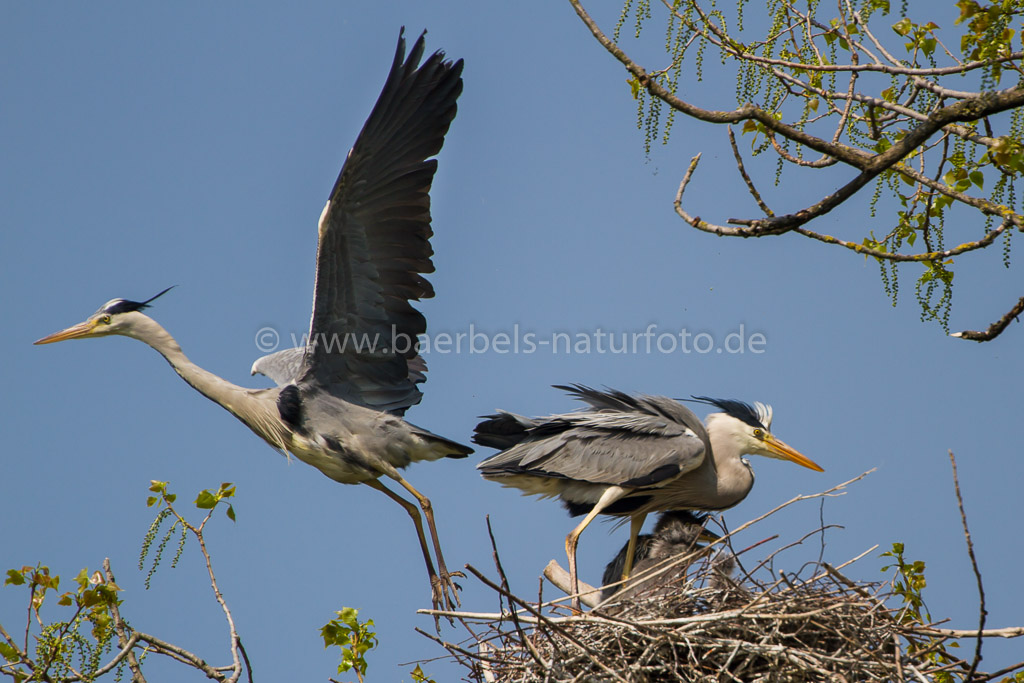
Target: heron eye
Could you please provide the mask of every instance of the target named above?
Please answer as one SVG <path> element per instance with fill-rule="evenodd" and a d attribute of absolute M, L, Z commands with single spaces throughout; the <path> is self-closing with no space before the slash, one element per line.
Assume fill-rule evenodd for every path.
<path fill-rule="evenodd" d="M 105 324 L 110 324 L 111 320 L 111 316 L 109 315 L 105 315 L 101 317 L 101 322 Z"/>
<path fill-rule="evenodd" d="M 754 437 L 758 439 L 763 439 L 764 435 L 764 432 L 760 429 L 755 429 L 753 432 Z"/>

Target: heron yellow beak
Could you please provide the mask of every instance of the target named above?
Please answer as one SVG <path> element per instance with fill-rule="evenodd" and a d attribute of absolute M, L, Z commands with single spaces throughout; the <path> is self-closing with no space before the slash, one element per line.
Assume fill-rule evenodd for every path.
<path fill-rule="evenodd" d="M 97 324 L 97 319 L 91 318 L 87 320 L 65 329 L 42 338 L 34 342 L 34 345 L 40 345 L 53 343 L 70 339 L 80 338 L 89 336 L 94 330 Z"/>
<path fill-rule="evenodd" d="M 766 434 L 763 444 L 778 457 L 819 472 L 824 472 L 823 468 L 805 456 L 795 449 L 770 434 Z"/>
<path fill-rule="evenodd" d="M 721 539 L 719 535 L 706 529 L 703 529 L 697 538 L 697 540 L 706 543 L 712 543 Z"/>

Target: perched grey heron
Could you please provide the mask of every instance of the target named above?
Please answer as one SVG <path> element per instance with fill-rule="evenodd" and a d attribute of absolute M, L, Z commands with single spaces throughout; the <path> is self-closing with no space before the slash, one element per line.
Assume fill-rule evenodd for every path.
<path fill-rule="evenodd" d="M 639 534 L 636 540 L 631 573 L 635 575 L 674 555 L 688 552 L 697 548 L 699 541 L 711 542 L 720 539 L 718 535 L 704 528 L 708 517 L 704 515 L 698 515 L 688 510 L 672 510 L 660 513 L 658 520 L 651 534 Z M 602 600 L 606 600 L 623 588 L 625 584 L 611 585 L 620 581 L 623 576 L 628 550 L 628 541 L 606 566 L 602 579 Z"/>
<path fill-rule="evenodd" d="M 438 164 L 435 159 L 457 110 L 456 101 L 462 90 L 462 61 L 446 61 L 440 50 L 421 63 L 425 34 L 418 37 L 406 60 L 404 35 L 400 34 L 394 60 L 380 96 L 348 155 L 319 220 L 315 288 L 308 346 L 277 353 L 254 363 L 254 371 L 263 372 L 280 383 L 275 389 L 251 389 L 237 386 L 193 364 L 166 330 L 143 312 L 156 297 L 142 302 L 111 299 L 85 321 L 34 342 L 41 345 L 71 339 L 120 335 L 140 340 L 158 351 L 189 385 L 230 412 L 279 452 L 292 454 L 339 483 L 370 485 L 400 504 L 412 518 L 430 578 L 434 606 L 458 603 L 457 587 L 444 563 L 430 502 L 398 472 L 414 461 L 465 457 L 472 449 L 404 421 L 403 414 L 423 396 L 416 385 L 424 380 L 425 366 L 417 353 L 416 337 L 426 331 L 425 318 L 409 302 L 434 296 L 433 288 L 421 274 L 433 272 L 429 191 Z M 415 497 L 427 520 L 437 565 L 435 570 L 417 506 L 389 489 L 379 479 L 386 475 Z"/>
<path fill-rule="evenodd" d="M 522 490 L 525 494 L 560 498 L 571 516 L 586 516 L 568 535 L 565 542 L 572 587 L 577 588 L 576 550 L 581 532 L 600 514 L 631 518 L 630 535 L 622 579 L 629 578 L 637 537 L 648 512 L 682 509 L 710 511 L 728 509 L 743 500 L 751 490 L 755 477 L 745 454 L 788 460 L 817 471 L 824 469 L 771 434 L 772 410 L 769 405 L 695 396 L 695 400 L 719 409 L 702 423 L 689 408 L 670 398 L 655 396 L 632 396 L 616 390 L 601 391 L 580 385 L 556 386 L 588 404 L 587 410 L 532 419 L 500 410 L 477 425 L 473 439 L 478 444 L 502 450 L 476 465 L 484 478 Z"/>

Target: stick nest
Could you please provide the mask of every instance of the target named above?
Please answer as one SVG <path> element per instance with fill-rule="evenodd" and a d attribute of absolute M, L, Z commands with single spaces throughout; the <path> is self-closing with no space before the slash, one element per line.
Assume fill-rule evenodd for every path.
<path fill-rule="evenodd" d="M 761 543 L 735 554 L 727 535 L 720 545 L 674 556 L 649 572 L 654 578 L 635 577 L 622 591 L 584 614 L 574 614 L 563 599 L 527 601 L 511 593 L 496 550 L 495 559 L 499 580 L 493 581 L 471 566 L 466 569 L 502 598 L 501 614 L 445 613 L 464 625 L 470 636 L 455 644 L 426 633 L 467 669 L 466 680 L 488 683 L 626 682 L 630 683 L 723 682 L 901 681 L 952 683 L 988 681 L 1020 670 L 1024 663 L 989 675 L 976 669 L 978 661 L 964 661 L 951 639 L 965 635 L 923 624 L 921 603 L 909 600 L 898 574 L 894 582 L 855 582 L 841 571 L 873 550 L 836 567 L 821 560 L 807 562 L 794 574 L 775 570 L 777 553 L 799 544 L 823 528 L 764 557 L 749 560 Z M 742 563 L 757 564 L 748 572 Z"/>
<path fill-rule="evenodd" d="M 617 604 L 614 598 L 583 616 L 558 617 L 559 607 L 551 617 L 534 611 L 532 618 L 504 616 L 485 624 L 473 652 L 461 646 L 448 649 L 472 671 L 469 680 L 533 682 L 562 681 L 620 681 L 654 683 L 713 681 L 908 681 L 913 670 L 926 680 L 933 680 L 937 665 L 923 646 L 911 655 L 896 614 L 886 607 L 877 585 L 855 584 L 824 564 L 810 581 L 796 583 L 780 578 L 769 585 L 723 576 L 713 562 L 701 561 L 688 577 L 644 590 Z"/>

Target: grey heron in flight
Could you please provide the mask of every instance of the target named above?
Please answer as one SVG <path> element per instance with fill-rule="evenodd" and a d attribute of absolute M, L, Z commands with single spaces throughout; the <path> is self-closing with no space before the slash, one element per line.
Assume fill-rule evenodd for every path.
<path fill-rule="evenodd" d="M 409 302 L 434 296 L 432 286 L 421 274 L 433 272 L 429 192 L 445 136 L 457 112 L 456 102 L 462 90 L 462 60 L 451 62 L 439 50 L 422 62 L 425 35 L 421 35 L 405 58 L 405 37 L 400 33 L 394 60 L 378 100 L 346 158 L 319 220 L 313 309 L 307 346 L 259 360 L 253 367 L 277 380 L 280 387 L 255 390 L 235 385 L 193 364 L 166 330 L 143 312 L 153 301 L 110 300 L 85 321 L 34 342 L 41 345 L 71 339 L 120 335 L 140 340 L 158 351 L 189 385 L 230 412 L 279 452 L 291 454 L 343 484 L 367 484 L 399 503 L 412 518 L 430 578 L 433 604 L 452 608 L 458 590 L 443 560 L 430 502 L 398 472 L 415 461 L 465 457 L 472 449 L 404 421 L 403 414 L 423 396 L 416 385 L 426 379 L 415 341 L 426 329 L 425 317 Z M 382 475 L 394 481 L 415 497 L 426 518 L 437 563 L 435 570 L 417 506 L 382 484 Z"/>
<path fill-rule="evenodd" d="M 522 490 L 525 494 L 559 498 L 572 516 L 586 516 L 568 535 L 565 542 L 572 588 L 577 589 L 576 549 L 581 532 L 600 514 L 630 518 L 630 537 L 622 579 L 629 577 L 637 538 L 647 513 L 679 509 L 714 511 L 727 509 L 742 501 L 753 487 L 754 475 L 745 453 L 787 460 L 817 471 L 824 469 L 771 434 L 772 408 L 764 404 L 700 397 L 694 399 L 720 410 L 707 416 L 706 427 L 689 408 L 670 398 L 655 396 L 632 396 L 616 390 L 601 391 L 580 385 L 556 386 L 588 404 L 585 410 L 533 419 L 503 411 L 489 416 L 475 427 L 474 443 L 502 450 L 476 465 L 484 478 Z M 579 599 L 574 597 L 574 607 L 579 610 Z"/>
<path fill-rule="evenodd" d="M 698 541 L 710 542 L 721 539 L 718 535 L 706 529 L 707 515 L 698 515 L 688 510 L 673 510 L 660 513 L 652 534 L 639 534 L 636 540 L 631 575 L 641 574 L 646 570 L 675 555 L 691 552 L 699 547 Z M 631 593 L 632 585 L 619 583 L 622 578 L 629 548 L 627 542 L 606 566 L 602 579 L 603 590 L 601 595 L 602 601 L 607 600 L 621 591 L 626 594 Z M 673 579 L 673 574 L 656 580 L 658 584 Z"/>

